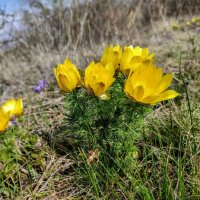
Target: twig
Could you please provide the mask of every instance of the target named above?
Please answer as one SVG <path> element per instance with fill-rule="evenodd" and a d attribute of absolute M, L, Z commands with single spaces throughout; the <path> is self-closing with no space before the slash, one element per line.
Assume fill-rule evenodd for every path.
<path fill-rule="evenodd" d="M 45 178 L 46 180 L 47 173 L 54 162 L 55 158 L 55 155 L 53 155 L 53 157 L 47 166 L 45 170 L 37 183 L 32 193 L 32 194 L 28 199 L 28 200 L 32 200 L 33 198 L 31 197 L 35 196 L 35 195 L 37 192 L 39 188 L 42 184 L 44 181 Z"/>

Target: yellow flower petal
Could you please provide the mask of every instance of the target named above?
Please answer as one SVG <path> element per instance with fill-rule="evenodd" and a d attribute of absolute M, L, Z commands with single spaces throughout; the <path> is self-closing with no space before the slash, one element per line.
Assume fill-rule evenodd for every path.
<path fill-rule="evenodd" d="M 172 74 L 168 74 L 164 76 L 163 77 L 159 86 L 156 91 L 158 92 L 156 93 L 161 93 L 167 89 L 171 83 L 173 79 L 173 75 Z"/>
<path fill-rule="evenodd" d="M 107 91 L 114 81 L 115 79 L 113 78 L 114 74 L 114 66 L 110 63 L 109 63 L 105 66 L 104 66 L 100 63 L 95 64 L 93 61 L 92 61 L 85 70 L 84 84 L 87 90 L 91 93 L 96 96 L 100 96 Z"/>
<path fill-rule="evenodd" d="M 138 46 L 134 48 L 133 46 L 128 46 L 130 47 L 125 47 L 121 57 L 120 64 L 120 70 L 126 75 L 128 75 L 130 71 L 134 71 L 138 68 L 144 64 L 152 64 L 154 61 L 153 56 L 154 58 L 154 54 L 150 54 L 148 48 L 142 48 Z"/>
<path fill-rule="evenodd" d="M 117 70 L 119 66 L 120 59 L 122 54 L 122 50 L 120 46 L 118 45 L 113 47 L 113 45 L 109 45 L 111 46 L 106 47 L 103 52 L 102 55 L 100 62 L 103 66 L 105 66 L 109 63 L 111 63 L 114 67 L 115 70 Z"/>
<path fill-rule="evenodd" d="M 140 85 L 140 86 L 135 87 L 134 90 L 134 98 L 139 101 L 143 98 L 144 94 L 144 90 L 143 86 Z"/>
<path fill-rule="evenodd" d="M 104 93 L 105 89 L 105 84 L 102 82 L 97 82 L 99 83 L 95 83 L 93 86 L 93 88 L 92 88 L 95 95 L 96 96 L 100 96 Z"/>
<path fill-rule="evenodd" d="M 62 87 L 62 86 L 58 77 L 58 75 L 57 68 L 54 68 L 54 74 L 58 84 L 61 89 Z"/>
<path fill-rule="evenodd" d="M 158 95 L 154 95 L 156 96 L 149 96 L 143 99 L 142 101 L 144 104 L 148 104 L 153 105 L 155 104 L 155 100 L 158 99 Z"/>
<path fill-rule="evenodd" d="M 172 90 L 168 90 L 166 91 L 159 95 L 160 96 L 156 99 L 155 99 L 154 103 L 155 103 L 162 101 L 172 99 L 180 95 L 178 94 L 180 93 L 175 92 L 177 91 Z"/>
<path fill-rule="evenodd" d="M 115 72 L 114 68 L 112 63 L 108 63 L 105 67 L 106 71 L 111 75 L 114 76 Z"/>
<path fill-rule="evenodd" d="M 9 112 L 5 112 L 1 107 L 0 109 L 0 132 L 1 132 L 5 131 L 8 127 L 10 118 L 10 113 Z"/>
<path fill-rule="evenodd" d="M 17 99 L 14 99 L 8 100 L 2 105 L 2 109 L 5 111 L 3 112 L 10 113 L 11 116 L 18 116 L 22 114 L 23 112 L 23 103 L 21 98 Z"/>
<path fill-rule="evenodd" d="M 128 97 L 133 100 L 141 103 L 153 105 L 161 101 L 162 101 L 174 98 L 179 95 L 176 91 L 172 90 L 167 90 L 167 89 L 172 81 L 173 76 L 171 75 L 173 74 L 168 74 L 162 77 L 162 69 L 158 68 L 151 64 L 146 65 L 145 63 L 144 65 L 139 68 L 135 70 L 135 72 L 130 73 L 125 83 L 125 85 L 124 90 Z"/>
<path fill-rule="evenodd" d="M 148 90 L 146 90 L 145 96 L 149 96 L 156 93 L 155 92 L 155 91 L 159 93 L 161 92 L 158 92 L 158 88 L 162 79 L 162 69 L 160 68 L 154 68 L 154 69 L 151 75 L 146 82 L 146 88 L 148 88 Z"/>
<path fill-rule="evenodd" d="M 80 75 L 75 65 L 67 58 L 64 62 L 64 64 L 58 64 L 56 68 L 54 68 L 54 74 L 59 85 L 60 89 L 66 92 L 70 92 L 81 85 L 81 82 Z"/>
<path fill-rule="evenodd" d="M 68 79 L 65 75 L 60 74 L 59 77 L 59 81 L 61 85 L 63 91 L 67 92 L 71 92 L 72 90 L 71 85 L 70 87 L 70 83 Z"/>

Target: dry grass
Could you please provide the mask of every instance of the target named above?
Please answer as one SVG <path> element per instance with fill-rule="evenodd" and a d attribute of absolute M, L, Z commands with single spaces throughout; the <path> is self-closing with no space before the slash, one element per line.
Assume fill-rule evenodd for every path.
<path fill-rule="evenodd" d="M 99 53 L 99 49 L 102 49 L 104 45 L 111 42 L 123 44 L 132 44 L 149 45 L 154 46 L 154 43 L 159 43 L 166 39 L 171 39 L 174 35 L 167 30 L 163 30 L 161 35 L 159 30 L 167 27 L 168 21 L 167 17 L 182 17 L 182 14 L 193 14 L 197 11 L 199 6 L 198 1 L 172 1 L 161 1 L 155 0 L 147 3 L 145 0 L 120 1 L 107 1 L 97 0 L 81 4 L 77 1 L 73 1 L 71 7 L 64 7 L 61 1 L 52 1 L 52 9 L 36 1 L 32 1 L 31 6 L 38 10 L 37 14 L 33 13 L 24 13 L 23 22 L 26 26 L 27 31 L 16 33 L 16 38 L 20 38 L 19 42 L 14 50 L 1 54 L 3 70 L 8 70 L 3 75 L 8 82 L 8 76 L 13 76 L 14 71 L 20 69 L 21 73 L 15 73 L 17 81 L 22 79 L 17 75 L 25 73 L 31 68 L 36 71 L 49 70 L 47 67 L 53 66 L 57 63 L 62 61 L 65 56 L 73 57 L 79 65 L 78 61 L 82 55 L 93 56 Z M 158 19 L 160 22 L 156 22 Z"/>
<path fill-rule="evenodd" d="M 18 88 L 33 84 L 39 79 L 50 79 L 53 67 L 58 63 L 62 63 L 65 57 L 70 57 L 76 63 L 79 68 L 84 68 L 91 58 L 98 57 L 105 45 L 110 43 L 129 44 L 147 46 L 154 52 L 162 52 L 156 56 L 164 57 L 163 55 L 170 44 L 178 41 L 182 42 L 182 36 L 186 41 L 187 35 L 195 34 L 196 30 L 176 33 L 171 28 L 169 17 L 175 20 L 179 18 L 184 22 L 184 14 L 191 15 L 197 11 L 200 5 L 195 1 L 188 1 L 156 0 L 149 2 L 142 0 L 118 1 L 108 0 L 96 0 L 83 3 L 74 0 L 71 7 L 64 7 L 61 1 L 52 1 L 52 8 L 48 7 L 38 1 L 31 1 L 31 7 L 38 10 L 37 13 L 29 13 L 25 12 L 22 23 L 25 25 L 27 30 L 16 33 L 16 38 L 18 41 L 13 49 L 10 49 L 5 52 L 1 50 L 1 66 L 0 64 L 1 75 L 0 82 L 3 88 L 8 94 L 11 86 L 18 85 Z"/>

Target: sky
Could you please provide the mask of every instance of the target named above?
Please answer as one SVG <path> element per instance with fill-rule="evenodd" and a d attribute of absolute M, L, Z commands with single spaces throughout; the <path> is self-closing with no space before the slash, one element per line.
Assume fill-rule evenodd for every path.
<path fill-rule="evenodd" d="M 20 15 L 19 9 L 24 7 L 23 1 L 25 2 L 26 0 L 0 0 L 0 9 L 4 11 L 5 9 L 6 13 L 13 14 L 14 14 L 15 18 L 15 21 L 12 21 L 12 17 L 7 16 L 6 19 L 5 17 L 0 15 L 0 28 L 5 19 L 6 21 L 6 23 L 3 27 L 3 30 L 1 27 L 0 32 L 0 42 L 5 40 L 9 40 L 12 38 L 12 34 L 14 30 L 18 30 L 20 27 L 21 13 Z"/>
<path fill-rule="evenodd" d="M 0 8 L 4 9 L 5 8 L 7 12 L 12 13 L 16 12 L 17 11 L 21 8 L 27 8 L 27 6 L 26 1 L 28 0 L 0 0 Z M 64 1 L 67 5 L 70 2 L 72 2 L 72 0 L 65 0 Z M 50 3 L 49 2 L 48 0 L 42 0 L 42 2 L 46 3 Z"/>
<path fill-rule="evenodd" d="M 27 5 L 27 0 L 0 0 L 0 10 L 6 11 L 6 13 L 13 14 L 14 14 L 15 21 L 13 23 L 12 18 L 13 17 L 7 17 L 6 20 L 7 21 L 6 25 L 3 26 L 3 30 L 1 27 L 0 30 L 0 44 L 1 42 L 1 41 L 8 40 L 12 39 L 12 34 L 9 34 L 12 32 L 13 34 L 14 30 L 20 30 L 22 26 L 21 21 L 22 16 L 22 12 L 20 12 L 20 10 L 29 9 L 29 8 Z M 6 18 L 0 15 L 0 28 L 3 23 L 5 19 Z M 44 3 L 48 3 L 51 1 L 47 0 L 40 0 Z M 64 1 L 67 5 L 68 3 L 73 0 L 64 0 Z"/>
<path fill-rule="evenodd" d="M 4 9 L 5 8 L 7 12 L 12 13 L 18 10 L 22 4 L 22 1 L 20 0 L 0 0 L 0 8 Z"/>

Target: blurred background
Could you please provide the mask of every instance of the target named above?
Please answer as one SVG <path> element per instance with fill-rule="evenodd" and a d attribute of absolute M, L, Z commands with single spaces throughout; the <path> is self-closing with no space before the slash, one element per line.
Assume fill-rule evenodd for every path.
<path fill-rule="evenodd" d="M 200 0 L 86 0 L 4 0 L 0 0 L 0 97 L 4 98 L 9 94 L 17 93 L 22 88 L 33 84 L 40 79 L 53 79 L 52 74 L 53 68 L 58 63 L 62 63 L 64 58 L 68 57 L 76 64 L 78 68 L 83 68 L 87 66 L 88 62 L 99 57 L 103 48 L 108 44 L 133 45 L 139 45 L 150 48 L 151 52 L 155 52 L 158 59 L 158 65 L 173 66 L 173 60 L 169 58 L 169 53 L 184 45 L 184 41 L 190 41 L 200 33 L 200 20 L 198 20 L 198 16 L 200 9 Z"/>

